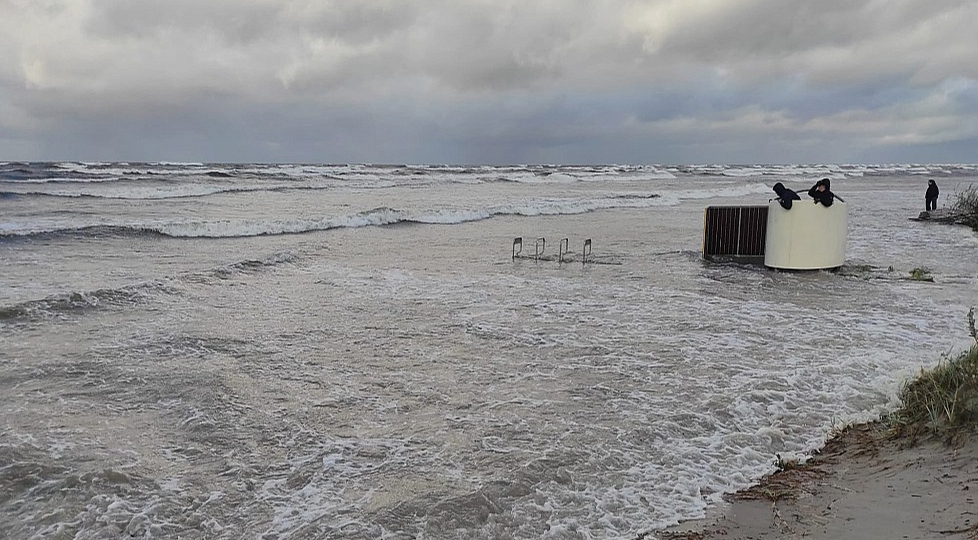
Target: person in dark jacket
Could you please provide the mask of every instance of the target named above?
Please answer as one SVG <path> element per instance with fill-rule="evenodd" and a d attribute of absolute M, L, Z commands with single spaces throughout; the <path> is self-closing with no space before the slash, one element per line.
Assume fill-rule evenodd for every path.
<path fill-rule="evenodd" d="M 782 183 L 778 182 L 773 187 L 774 192 L 779 196 L 776 199 L 785 210 L 790 210 L 792 206 L 792 201 L 796 200 L 800 200 L 800 198 L 796 192 L 790 189 L 785 187 Z"/>
<path fill-rule="evenodd" d="M 812 197 L 815 203 L 820 203 L 825 206 L 828 207 L 832 206 L 836 197 L 830 190 L 830 181 L 828 178 L 824 178 L 811 187 L 807 194 Z"/>
<path fill-rule="evenodd" d="M 926 211 L 937 210 L 937 202 L 939 195 L 939 189 L 935 181 L 932 179 L 928 181 L 928 187 L 925 194 Z"/>

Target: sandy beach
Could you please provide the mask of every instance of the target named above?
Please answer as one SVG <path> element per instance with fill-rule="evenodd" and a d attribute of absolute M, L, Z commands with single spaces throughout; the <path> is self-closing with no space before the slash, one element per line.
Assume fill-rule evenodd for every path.
<path fill-rule="evenodd" d="M 757 485 L 729 496 L 727 502 L 704 519 L 687 522 L 660 534 L 660 538 L 672 540 L 756 540 L 805 538 L 810 539 L 901 539 L 978 538 L 978 441 L 973 435 L 948 444 L 944 441 L 928 440 L 912 445 L 906 439 L 888 440 L 879 437 L 877 423 L 851 426 L 831 440 L 803 466 L 779 471 L 766 477 Z"/>

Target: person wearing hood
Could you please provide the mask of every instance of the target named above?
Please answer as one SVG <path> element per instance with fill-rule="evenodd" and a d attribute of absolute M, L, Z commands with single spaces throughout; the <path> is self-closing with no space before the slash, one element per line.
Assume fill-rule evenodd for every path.
<path fill-rule="evenodd" d="M 776 199 L 784 209 L 789 210 L 792 208 L 792 201 L 796 200 L 800 200 L 800 198 L 796 192 L 790 189 L 785 187 L 782 183 L 778 182 L 773 186 L 773 190 L 778 195 Z"/>
<path fill-rule="evenodd" d="M 936 183 L 932 178 L 928 182 L 928 187 L 925 194 L 926 211 L 937 210 L 937 202 L 939 195 L 939 189 Z"/>
<path fill-rule="evenodd" d="M 834 199 L 837 197 L 830 189 L 830 181 L 828 178 L 824 178 L 811 187 L 807 194 L 811 196 L 816 204 L 820 203 L 829 208 L 834 203 Z"/>

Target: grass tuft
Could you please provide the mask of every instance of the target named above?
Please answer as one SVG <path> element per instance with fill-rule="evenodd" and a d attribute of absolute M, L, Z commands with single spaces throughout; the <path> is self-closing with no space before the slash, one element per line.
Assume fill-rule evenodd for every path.
<path fill-rule="evenodd" d="M 972 185 L 962 191 L 956 194 L 956 198 L 951 205 L 952 211 L 956 214 L 960 214 L 959 221 L 977 231 L 978 231 L 978 188 Z"/>
<path fill-rule="evenodd" d="M 938 365 L 930 369 L 923 369 L 915 378 L 904 383 L 900 393 L 902 405 L 899 409 L 883 417 L 883 421 L 894 436 L 908 436 L 915 438 L 919 435 L 928 433 L 938 436 L 952 438 L 964 431 L 974 430 L 978 425 L 978 332 L 975 327 L 973 307 L 969 312 L 969 330 L 976 343 L 968 350 L 953 358 L 944 355 Z"/>

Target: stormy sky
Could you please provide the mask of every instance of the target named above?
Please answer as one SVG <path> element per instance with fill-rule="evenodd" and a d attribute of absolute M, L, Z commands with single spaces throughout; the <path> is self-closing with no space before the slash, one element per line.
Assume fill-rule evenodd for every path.
<path fill-rule="evenodd" d="M 178 161 L 434 163 L 725 163 L 978 162 L 978 0 L 0 0 L 0 160 Z"/>

